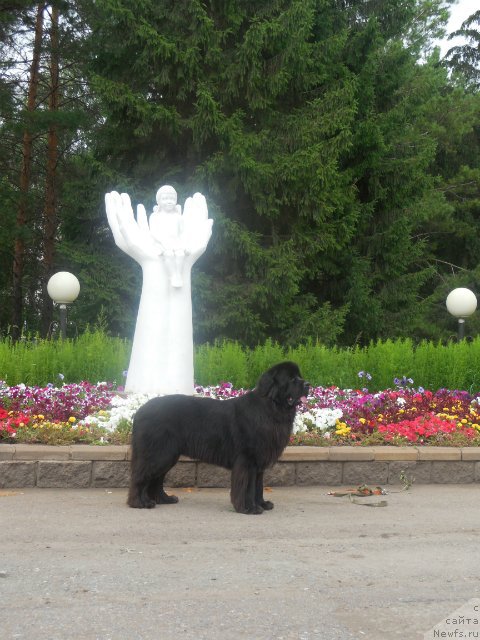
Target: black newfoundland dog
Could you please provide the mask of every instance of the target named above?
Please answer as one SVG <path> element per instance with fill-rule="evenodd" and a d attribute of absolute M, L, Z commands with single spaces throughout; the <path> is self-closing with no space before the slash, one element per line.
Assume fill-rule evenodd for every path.
<path fill-rule="evenodd" d="M 283 362 L 271 368 L 261 376 L 255 389 L 242 396 L 228 400 L 172 395 L 151 399 L 136 412 L 133 423 L 131 471 L 131 480 L 127 504 L 135 508 L 153 508 L 156 504 L 175 503 L 179 498 L 165 493 L 163 486 L 165 476 L 182 455 L 204 462 L 221 466 L 231 470 L 231 501 L 237 513 L 258 514 L 273 508 L 273 503 L 263 500 L 263 475 L 265 470 L 276 462 L 287 444 L 291 433 L 297 404 L 307 396 L 309 385 L 302 379 L 298 366 L 292 362 Z"/>

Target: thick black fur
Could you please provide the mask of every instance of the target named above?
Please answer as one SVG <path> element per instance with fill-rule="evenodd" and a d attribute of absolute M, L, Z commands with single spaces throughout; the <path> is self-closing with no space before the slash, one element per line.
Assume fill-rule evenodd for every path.
<path fill-rule="evenodd" d="M 225 400 L 174 395 L 151 399 L 138 410 L 133 420 L 131 474 L 131 480 L 127 504 L 135 508 L 153 508 L 157 504 L 178 502 L 178 497 L 165 494 L 163 486 L 165 476 L 182 455 L 231 470 L 231 502 L 238 513 L 257 514 L 273 508 L 273 503 L 263 500 L 263 475 L 265 470 L 276 462 L 287 444 L 291 433 L 297 404 L 308 392 L 308 384 L 302 379 L 298 366 L 292 362 L 283 362 L 271 368 L 261 376 L 254 390 L 236 398 Z"/>

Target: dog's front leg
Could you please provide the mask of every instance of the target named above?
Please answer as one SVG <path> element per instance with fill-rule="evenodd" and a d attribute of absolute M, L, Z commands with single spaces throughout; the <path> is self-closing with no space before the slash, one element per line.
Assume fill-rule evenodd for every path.
<path fill-rule="evenodd" d="M 263 495 L 263 490 L 264 488 L 263 483 L 264 471 L 259 471 L 256 476 L 255 499 L 255 503 L 263 509 L 266 510 L 270 510 L 274 508 L 274 503 L 270 501 L 265 501 Z"/>
<path fill-rule="evenodd" d="M 249 474 L 247 492 L 246 499 L 247 509 L 247 513 L 255 514 L 259 514 L 263 512 L 263 508 L 256 500 L 257 483 L 257 479 L 258 475 L 257 468 L 253 466 L 249 468 Z"/>
<path fill-rule="evenodd" d="M 248 462 L 243 456 L 239 456 L 235 462 L 232 469 L 231 486 L 231 501 L 236 511 L 240 513 L 251 514 L 259 514 L 263 512 L 263 508 L 256 504 L 255 498 L 256 494 L 256 482 L 257 472 L 256 467 L 252 466 Z"/>

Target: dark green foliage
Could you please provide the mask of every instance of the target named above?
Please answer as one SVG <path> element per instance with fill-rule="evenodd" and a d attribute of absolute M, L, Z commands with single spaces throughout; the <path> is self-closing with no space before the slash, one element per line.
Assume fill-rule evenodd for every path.
<path fill-rule="evenodd" d="M 296 341 L 308 331 L 331 342 L 340 334 L 347 308 L 333 309 L 315 293 L 323 276 L 325 257 L 343 250 L 352 236 L 358 212 L 350 174 L 339 170 L 340 158 L 352 142 L 350 129 L 355 115 L 355 78 L 341 61 L 341 47 L 345 37 L 344 27 L 327 30 L 326 25 L 334 22 L 334 11 L 329 2 L 233 3 L 142 2 L 140 21 L 137 2 L 96 3 L 92 38 L 102 38 L 108 44 L 96 54 L 91 66 L 94 86 L 110 116 L 97 152 L 110 154 L 117 168 L 132 177 L 138 198 L 161 182 L 172 182 L 185 196 L 197 189 L 206 194 L 215 225 L 210 248 L 198 266 L 203 272 L 194 291 L 196 340 L 226 336 L 252 343 L 267 336 Z M 121 51 L 115 44 L 120 36 L 123 44 Z M 319 32 L 326 38 L 318 42 Z"/>
<path fill-rule="evenodd" d="M 184 196 L 197 188 L 206 194 L 215 225 L 210 248 L 199 264 L 194 291 L 196 341 L 226 337 L 252 344 L 268 336 L 293 344 L 309 336 L 329 344 L 408 334 L 423 321 L 426 306 L 419 303 L 434 286 L 439 271 L 429 229 L 451 230 L 454 210 L 444 193 L 437 163 L 439 146 L 454 135 L 459 146 L 476 121 L 467 97 L 448 89 L 448 77 L 434 60 L 420 66 L 417 54 L 447 17 L 438 3 L 350 3 L 343 12 L 329 2 L 201 3 L 141 2 L 141 21 L 131 1 L 96 3 L 93 33 L 109 43 L 91 62 L 95 87 L 110 115 L 102 141 L 119 170 L 130 176 L 139 198 L 161 180 L 182 188 Z M 454 106 L 460 124 L 447 132 L 449 108 Z M 114 45 L 122 33 L 122 50 Z"/>
<path fill-rule="evenodd" d="M 480 84 L 480 10 L 471 14 L 468 19 L 463 22 L 460 29 L 450 35 L 451 38 L 461 36 L 466 40 L 465 44 L 452 47 L 447 53 L 446 58 L 448 66 L 457 72 L 462 73 L 471 84 L 473 88 L 478 88 Z"/>
<path fill-rule="evenodd" d="M 195 341 L 235 340 L 253 346 L 270 338 L 288 347 L 312 340 L 328 346 L 362 344 L 391 337 L 446 338 L 457 330 L 444 305 L 446 293 L 457 285 L 477 288 L 480 155 L 478 128 L 480 101 L 475 85 L 460 67 L 452 76 L 427 46 L 440 34 L 449 16 L 441 0 L 370 1 L 292 0 L 241 1 L 191 0 L 79 0 L 63 5 L 64 108 L 55 116 L 63 134 L 64 149 L 59 170 L 56 268 L 74 271 L 81 281 L 81 296 L 70 313 L 80 332 L 101 314 L 110 333 L 132 336 L 141 279 L 138 267 L 115 246 L 104 213 L 103 194 L 111 189 L 125 191 L 151 211 L 156 187 L 167 182 L 176 187 L 181 203 L 196 190 L 205 194 L 215 225 L 210 245 L 193 270 L 193 301 Z M 39 275 L 41 227 L 36 223 L 43 192 L 41 169 L 30 190 L 32 224 L 25 231 L 29 249 L 26 273 L 26 321 L 30 331 L 39 327 Z M 1 193 L 0 290 L 8 301 L 13 238 L 9 220 L 16 196 L 14 173 L 9 171 Z M 17 156 L 10 154 L 8 144 L 0 139 L 0 163 L 18 162 L 18 142 L 26 114 L 0 82 L 0 110 L 11 115 L 1 132 L 17 140 Z M 0 25 L 9 35 L 16 20 L 28 20 L 29 3 L 20 3 Z M 51 116 L 41 107 L 29 125 L 41 136 Z M 8 303 L 0 306 L 0 331 L 8 331 Z M 41 166 L 42 145 L 37 147 L 37 166 Z"/>

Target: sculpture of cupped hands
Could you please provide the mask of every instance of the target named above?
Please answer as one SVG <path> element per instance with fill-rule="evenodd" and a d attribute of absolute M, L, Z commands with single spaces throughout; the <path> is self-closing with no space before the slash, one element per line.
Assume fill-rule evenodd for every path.
<path fill-rule="evenodd" d="M 162 229 L 162 223 L 155 225 L 155 234 L 153 230 L 152 217 L 159 214 L 152 213 L 150 217 L 150 223 L 143 203 L 137 206 L 137 214 L 135 218 L 129 195 L 113 191 L 105 195 L 107 217 L 117 246 L 139 263 L 142 267 L 152 261 L 159 262 L 165 261 L 173 286 L 182 286 L 182 275 L 178 271 L 191 266 L 204 252 L 212 233 L 213 220 L 208 218 L 208 210 L 205 197 L 198 192 L 186 200 L 183 214 L 179 213 L 180 207 L 176 204 L 174 213 L 165 215 L 168 223 L 168 216 L 178 216 L 179 226 L 178 236 L 175 240 L 175 249 L 170 252 L 168 248 L 171 243 L 170 232 L 167 225 Z"/>

